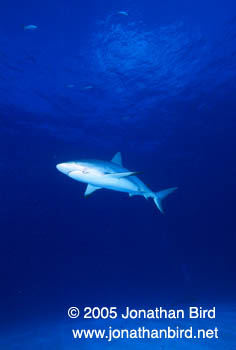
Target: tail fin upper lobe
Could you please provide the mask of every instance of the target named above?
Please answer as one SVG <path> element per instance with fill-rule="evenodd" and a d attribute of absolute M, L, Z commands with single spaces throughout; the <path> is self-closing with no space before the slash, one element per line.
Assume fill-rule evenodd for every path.
<path fill-rule="evenodd" d="M 176 190 L 177 190 L 177 187 L 171 187 L 173 188 L 166 189 L 155 193 L 153 198 L 156 205 L 161 212 L 164 213 L 162 205 L 162 200 L 170 194 Z"/>

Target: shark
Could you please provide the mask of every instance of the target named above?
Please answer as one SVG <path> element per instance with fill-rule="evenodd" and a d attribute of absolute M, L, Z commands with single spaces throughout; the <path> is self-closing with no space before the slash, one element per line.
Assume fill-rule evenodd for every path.
<path fill-rule="evenodd" d="M 64 162 L 56 165 L 57 170 L 75 180 L 87 184 L 86 190 L 84 194 L 86 198 L 94 192 L 100 189 L 106 189 L 128 193 L 130 197 L 137 195 L 142 196 L 147 199 L 152 198 L 160 212 L 164 213 L 162 202 L 165 197 L 177 190 L 177 187 L 173 187 L 156 192 L 151 191 L 138 176 L 140 172 L 129 170 L 123 166 L 122 157 L 119 151 L 110 161 L 93 159 Z"/>

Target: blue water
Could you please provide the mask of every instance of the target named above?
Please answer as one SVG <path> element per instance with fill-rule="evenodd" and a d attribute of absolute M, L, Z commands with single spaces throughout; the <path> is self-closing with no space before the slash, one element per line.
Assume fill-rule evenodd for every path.
<path fill-rule="evenodd" d="M 200 0 L 193 3 L 186 0 L 171 0 L 159 2 L 153 0 L 119 1 L 42 0 L 38 2 L 10 0 L 1 4 L 0 19 L 0 226 L 1 231 L 0 252 L 0 268 L 1 278 L 0 301 L 1 350 L 25 349 L 97 349 L 104 348 L 108 344 L 89 342 L 80 343 L 71 339 L 71 322 L 66 315 L 69 306 L 136 306 L 140 308 L 156 305 L 220 305 L 216 321 L 221 331 L 221 340 L 207 340 L 206 349 L 221 349 L 234 350 L 236 346 L 235 326 L 236 264 L 235 257 L 236 233 L 235 216 L 236 88 L 236 5 L 234 0 Z M 106 190 L 97 191 L 88 198 L 84 198 L 85 185 L 60 174 L 56 169 L 56 164 L 73 159 L 92 158 L 110 160 L 118 150 L 122 153 L 124 166 L 131 170 L 143 172 L 139 177 L 154 191 L 174 186 L 180 188 L 164 202 L 165 216 L 160 213 L 151 200 Z M 189 349 L 202 349 L 202 343 L 178 341 L 172 343 L 138 342 L 117 342 L 112 348 Z M 27 29 L 27 25 L 35 25 L 34 31 Z"/>

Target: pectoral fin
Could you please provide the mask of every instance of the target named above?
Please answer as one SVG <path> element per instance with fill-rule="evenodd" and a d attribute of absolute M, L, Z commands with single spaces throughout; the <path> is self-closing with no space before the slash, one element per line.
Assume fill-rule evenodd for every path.
<path fill-rule="evenodd" d="M 104 175 L 105 176 L 107 176 L 117 178 L 121 178 L 131 176 L 135 176 L 141 173 L 139 172 L 125 172 L 121 173 L 112 173 Z"/>
<path fill-rule="evenodd" d="M 90 195 L 94 192 L 99 189 L 101 189 L 101 187 L 99 187 L 88 184 L 88 185 L 85 192 L 84 196 L 86 197 Z"/>

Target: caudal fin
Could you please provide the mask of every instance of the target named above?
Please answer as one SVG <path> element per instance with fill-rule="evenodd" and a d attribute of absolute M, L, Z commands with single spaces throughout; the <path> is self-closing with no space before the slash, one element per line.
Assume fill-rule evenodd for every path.
<path fill-rule="evenodd" d="M 164 213 L 162 205 L 162 200 L 170 194 L 176 190 L 177 190 L 177 187 L 171 187 L 173 188 L 166 189 L 159 192 L 155 193 L 153 198 L 156 205 L 161 212 Z"/>

